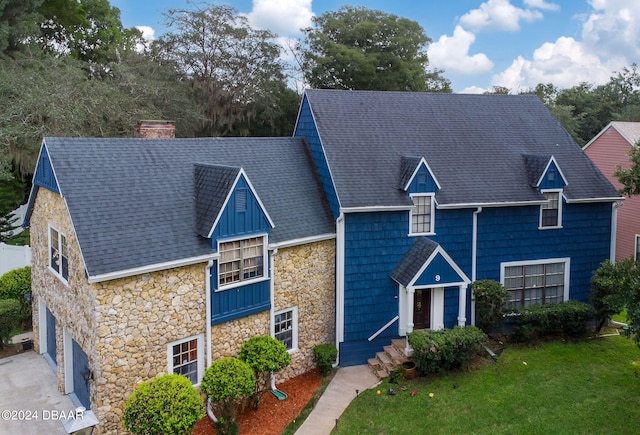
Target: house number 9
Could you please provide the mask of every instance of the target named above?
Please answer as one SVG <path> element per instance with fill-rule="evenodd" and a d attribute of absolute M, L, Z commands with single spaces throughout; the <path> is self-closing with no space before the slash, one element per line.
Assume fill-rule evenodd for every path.
<path fill-rule="evenodd" d="M 438 282 L 441 280 L 441 276 L 439 275 L 435 275 L 435 281 Z"/>

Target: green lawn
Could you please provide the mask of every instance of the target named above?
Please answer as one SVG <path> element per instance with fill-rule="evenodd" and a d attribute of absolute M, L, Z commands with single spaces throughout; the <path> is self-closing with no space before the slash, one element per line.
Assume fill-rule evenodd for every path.
<path fill-rule="evenodd" d="M 496 364 L 490 364 L 472 372 L 460 371 L 432 378 L 419 378 L 394 385 L 385 381 L 380 385 L 381 395 L 376 395 L 375 389 L 364 392 L 345 410 L 332 434 L 485 434 L 640 434 L 640 351 L 634 342 L 623 337 L 607 337 L 576 344 L 557 342 L 540 344 L 537 348 L 511 346 L 504 351 Z M 393 396 L 386 394 L 390 386 L 398 393 Z"/>

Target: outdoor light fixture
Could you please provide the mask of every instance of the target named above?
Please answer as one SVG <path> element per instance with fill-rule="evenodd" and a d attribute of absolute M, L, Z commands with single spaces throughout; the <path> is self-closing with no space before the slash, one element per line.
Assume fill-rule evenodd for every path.
<path fill-rule="evenodd" d="M 83 407 L 77 407 L 75 418 L 65 419 L 61 420 L 64 427 L 68 434 L 77 435 L 91 435 L 95 426 L 99 423 L 99 421 L 93 412 Z"/>

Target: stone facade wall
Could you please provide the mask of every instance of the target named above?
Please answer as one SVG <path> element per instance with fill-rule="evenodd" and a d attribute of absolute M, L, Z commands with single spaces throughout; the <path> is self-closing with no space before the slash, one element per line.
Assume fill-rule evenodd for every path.
<path fill-rule="evenodd" d="M 335 343 L 335 239 L 280 249 L 274 259 L 275 278 L 274 299 L 274 312 L 294 307 L 298 307 L 298 349 L 291 353 L 292 364 L 277 374 L 277 382 L 282 382 L 304 373 L 315 367 L 313 347 L 319 344 Z"/>

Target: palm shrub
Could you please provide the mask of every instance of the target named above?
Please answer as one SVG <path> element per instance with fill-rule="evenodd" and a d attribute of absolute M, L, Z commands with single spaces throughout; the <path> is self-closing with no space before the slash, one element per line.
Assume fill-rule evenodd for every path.
<path fill-rule="evenodd" d="M 271 372 L 276 372 L 282 369 L 291 363 L 291 359 L 285 345 L 278 340 L 267 335 L 253 337 L 241 345 L 238 358 L 246 363 L 253 369 L 256 380 L 255 390 L 253 396 L 253 404 L 256 409 L 269 387 L 269 380 Z"/>
<path fill-rule="evenodd" d="M 20 307 L 20 303 L 14 299 L 0 299 L 0 349 L 4 348 L 5 344 L 9 344 L 11 337 L 11 331 L 19 325 L 21 320 Z"/>
<path fill-rule="evenodd" d="M 503 323 L 503 316 L 509 297 L 509 291 L 500 283 L 493 280 L 485 279 L 475 281 L 472 285 L 473 294 L 475 299 L 476 319 L 477 324 L 480 329 L 487 334 L 491 333 Z"/>
<path fill-rule="evenodd" d="M 127 399 L 123 418 L 126 429 L 132 433 L 150 435 L 160 434 L 183 435 L 190 434 L 197 421 L 205 415 L 201 396 L 186 377 L 176 374 L 165 374 L 140 384 L 131 396 Z"/>
<path fill-rule="evenodd" d="M 456 325 L 453 329 L 429 330 L 420 330 L 411 332 L 407 335 L 409 343 L 414 351 L 414 359 L 418 372 L 423 375 L 433 372 L 442 372 L 459 367 L 468 362 L 481 347 L 487 336 L 482 330 L 474 326 L 460 327 Z"/>
<path fill-rule="evenodd" d="M 220 412 L 219 422 L 217 426 L 219 434 L 230 434 L 237 433 L 238 428 L 236 420 L 237 407 L 242 400 L 252 395 L 256 382 L 252 368 L 245 362 L 233 357 L 226 357 L 213 362 L 211 366 L 205 371 L 201 385 L 201 389 L 211 401 L 219 406 Z"/>

